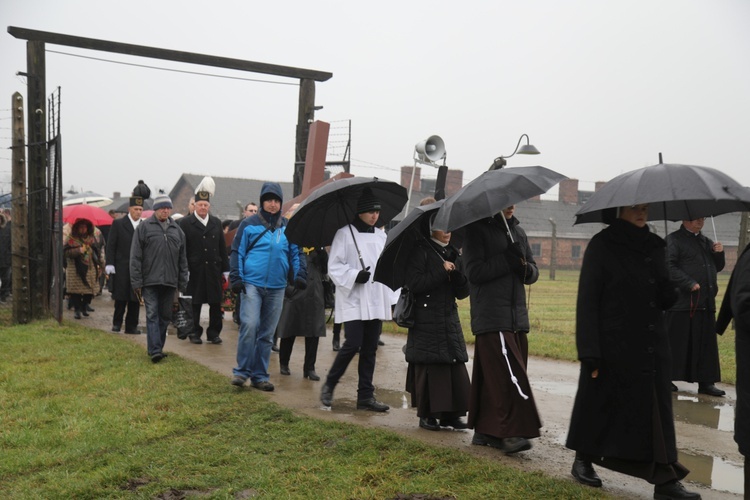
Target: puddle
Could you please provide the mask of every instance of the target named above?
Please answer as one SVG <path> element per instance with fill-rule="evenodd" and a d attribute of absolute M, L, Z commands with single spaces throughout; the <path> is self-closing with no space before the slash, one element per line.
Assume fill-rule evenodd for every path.
<path fill-rule="evenodd" d="M 398 391 L 379 388 L 376 388 L 375 393 L 376 399 L 380 402 L 387 404 L 393 409 L 399 408 L 404 409 L 410 408 L 410 394 L 405 391 Z M 335 391 L 334 393 L 333 404 L 331 408 L 321 406 L 322 409 L 340 414 L 352 414 L 356 412 L 371 416 L 380 414 L 377 412 L 365 412 L 356 410 L 356 400 L 351 398 L 342 397 L 337 399 Z"/>
<path fill-rule="evenodd" d="M 705 400 L 695 396 L 678 395 L 673 400 L 673 410 L 675 421 L 704 426 L 722 431 L 733 432 L 734 428 L 734 406 L 726 403 L 716 404 L 712 401 Z"/>
<path fill-rule="evenodd" d="M 685 479 L 686 481 L 698 483 L 715 490 L 724 491 L 739 494 L 743 494 L 744 484 L 744 470 L 742 465 L 731 463 L 717 457 L 711 457 L 704 455 L 695 455 L 678 451 L 678 460 L 691 471 Z"/>

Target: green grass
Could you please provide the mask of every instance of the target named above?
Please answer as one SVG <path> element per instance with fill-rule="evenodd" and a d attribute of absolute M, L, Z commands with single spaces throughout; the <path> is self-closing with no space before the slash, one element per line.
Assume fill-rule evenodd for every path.
<path fill-rule="evenodd" d="M 577 361 L 577 353 L 575 343 L 575 312 L 579 271 L 567 270 L 556 270 L 556 280 L 550 282 L 548 270 L 543 270 L 537 283 L 526 288 L 531 328 L 529 336 L 529 350 L 532 355 L 571 361 Z M 732 384 L 736 383 L 736 368 L 734 342 L 734 330 L 730 329 L 718 339 L 720 362 L 723 382 Z M 470 326 L 470 306 L 468 298 L 459 302 L 459 314 L 466 341 L 471 344 L 474 340 Z M 728 273 L 721 273 L 719 277 L 719 294 L 716 300 L 719 307 L 729 279 Z M 383 326 L 386 331 L 406 334 L 406 329 L 399 328 L 393 322 Z"/>
<path fill-rule="evenodd" d="M 176 498 L 185 493 L 199 493 L 209 498 L 423 498 L 605 498 L 604 493 L 566 481 L 552 479 L 541 473 L 526 473 L 453 449 L 433 447 L 391 432 L 299 416 L 271 402 L 255 391 L 236 391 L 225 378 L 196 363 L 172 355 L 166 363 L 152 365 L 144 355 L 142 347 L 97 330 L 48 322 L 5 328 L 0 336 L 0 498 Z"/>

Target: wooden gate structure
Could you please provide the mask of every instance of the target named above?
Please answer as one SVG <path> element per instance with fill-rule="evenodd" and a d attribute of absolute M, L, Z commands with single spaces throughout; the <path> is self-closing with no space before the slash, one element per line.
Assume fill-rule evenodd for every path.
<path fill-rule="evenodd" d="M 333 73 L 216 56 L 130 44 L 9 26 L 7 32 L 16 38 L 27 41 L 27 60 L 28 102 L 26 107 L 28 128 L 28 192 L 45 192 L 47 188 L 47 159 L 45 118 L 47 114 L 46 105 L 46 67 L 45 44 L 61 45 L 148 58 L 166 60 L 299 79 L 300 83 L 294 170 L 294 195 L 301 193 L 310 124 L 314 121 L 315 103 L 315 82 L 328 81 Z M 47 197 L 37 195 L 29 204 L 28 222 L 29 272 L 30 281 L 34 284 L 31 300 L 33 320 L 47 317 L 49 309 L 49 281 L 48 264 L 43 257 L 50 244 L 51 211 Z"/>

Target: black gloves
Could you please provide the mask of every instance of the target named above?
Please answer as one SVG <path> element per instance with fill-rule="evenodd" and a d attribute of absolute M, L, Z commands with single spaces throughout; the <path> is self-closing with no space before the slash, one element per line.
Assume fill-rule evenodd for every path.
<path fill-rule="evenodd" d="M 301 277 L 296 277 L 294 281 L 294 287 L 300 290 L 305 290 L 307 287 L 307 280 Z"/>
<path fill-rule="evenodd" d="M 370 278 L 371 274 L 368 270 L 363 270 L 358 272 L 358 274 L 355 280 L 355 283 L 360 283 L 360 284 L 368 282 Z"/>
<path fill-rule="evenodd" d="M 236 294 L 244 293 L 245 290 L 242 282 L 239 282 L 232 285 L 232 291 Z"/>
<path fill-rule="evenodd" d="M 514 273 L 518 275 L 523 279 L 525 278 L 526 270 L 526 265 L 524 260 L 510 253 L 506 253 L 504 254 L 510 270 Z"/>

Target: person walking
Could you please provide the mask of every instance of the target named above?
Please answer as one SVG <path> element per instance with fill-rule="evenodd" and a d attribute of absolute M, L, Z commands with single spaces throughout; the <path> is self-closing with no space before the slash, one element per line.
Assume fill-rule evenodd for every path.
<path fill-rule="evenodd" d="M 284 301 L 284 306 L 281 318 L 277 330 L 280 346 L 279 357 L 280 371 L 282 375 L 290 375 L 289 363 L 296 338 L 303 337 L 305 342 L 305 351 L 303 367 L 303 377 L 318 382 L 320 378 L 315 370 L 318 347 L 320 338 L 326 336 L 326 329 L 325 308 L 322 277 L 324 276 L 327 265 L 327 254 L 324 248 L 305 248 L 300 256 L 300 262 L 306 270 L 307 288 L 301 291 L 296 287 L 287 287 L 288 293 Z"/>
<path fill-rule="evenodd" d="M 223 326 L 222 307 L 223 294 L 222 283 L 228 279 L 229 271 L 229 261 L 220 218 L 210 215 L 210 198 L 214 194 L 215 186 L 212 177 L 205 177 L 195 190 L 195 209 L 193 213 L 179 220 L 179 225 L 185 235 L 189 275 L 189 280 L 185 294 L 192 298 L 192 333 L 188 336 L 192 344 L 202 344 L 201 338 L 203 331 L 200 321 L 202 305 L 207 303 L 209 307 L 209 323 L 205 333 L 209 344 L 222 344 L 220 335 Z"/>
<path fill-rule="evenodd" d="M 717 274 L 725 267 L 725 256 L 722 244 L 708 239 L 701 233 L 706 218 L 700 218 L 693 220 L 683 220 L 680 228 L 667 236 L 668 261 L 671 280 L 679 291 L 678 301 L 665 313 L 672 355 L 672 381 L 698 382 L 698 392 L 712 396 L 724 396 L 726 392 L 716 387 L 715 382 L 721 381 L 721 375 L 715 321 L 715 298 L 718 292 Z M 672 391 L 678 388 L 672 383 Z"/>
<path fill-rule="evenodd" d="M 665 241 L 648 230 L 648 204 L 620 208 L 617 218 L 612 217 L 610 225 L 592 238 L 584 254 L 578 291 L 576 317 L 576 344 L 581 365 L 578 385 L 566 445 L 576 453 L 571 472 L 580 483 L 594 487 L 603 485 L 592 464 L 646 480 L 654 486 L 654 499 L 697 499 L 701 495 L 686 490 L 679 481 L 690 472 L 678 462 L 670 385 L 670 362 L 669 341 L 664 322 L 664 312 L 678 299 L 666 266 Z"/>
<path fill-rule="evenodd" d="M 112 224 L 107 242 L 106 252 L 109 257 L 109 263 L 105 267 L 105 271 L 109 278 L 110 282 L 111 295 L 115 303 L 111 330 L 116 333 L 121 332 L 124 317 L 125 334 L 140 334 L 138 327 L 140 307 L 140 303 L 133 290 L 130 278 L 130 262 L 132 241 L 135 230 L 141 222 L 144 200 L 150 198 L 150 189 L 140 180 L 129 200 L 128 214 L 124 217 L 114 220 Z"/>
<path fill-rule="evenodd" d="M 306 279 L 300 274 L 299 253 L 297 246 L 289 242 L 284 234 L 287 221 L 280 213 L 283 197 L 281 186 L 275 182 L 265 182 L 261 189 L 261 210 L 255 215 L 243 219 L 232 245 L 230 261 L 230 281 L 233 291 L 244 294 L 241 300 L 239 333 L 237 353 L 237 365 L 234 369 L 231 384 L 241 388 L 249 378 L 252 387 L 265 391 L 274 391 L 274 385 L 270 382 L 268 370 L 273 336 L 281 314 L 285 290 L 290 277 L 297 288 L 303 289 L 307 286 Z"/>
<path fill-rule="evenodd" d="M 451 233 L 438 230 L 430 230 L 430 219 L 434 220 L 434 215 L 425 219 L 426 224 L 422 231 L 424 237 L 410 253 L 406 271 L 405 283 L 413 295 L 416 306 L 414 310 L 414 326 L 408 329 L 405 356 L 408 363 L 406 383 L 406 389 L 411 395 L 411 406 L 416 407 L 420 428 L 437 432 L 442 427 L 451 427 L 455 429 L 467 429 L 467 424 L 461 419 L 469 409 L 470 382 L 468 372 L 465 365 L 469 359 L 459 318 L 456 300 L 466 298 L 470 293 L 468 280 L 460 269 L 460 260 L 458 251 L 450 245 Z"/>
<path fill-rule="evenodd" d="M 734 318 L 736 367 L 736 400 L 734 424 L 734 439 L 738 446 L 739 452 L 744 456 L 744 490 L 746 497 L 750 489 L 750 464 L 747 459 L 750 454 L 750 246 L 746 246 L 740 255 L 731 276 L 724 296 L 716 323 L 716 333 L 723 334 L 730 323 Z"/>
<path fill-rule="evenodd" d="M 468 424 L 475 431 L 471 444 L 492 446 L 506 453 L 514 453 L 530 449 L 532 445 L 529 439 L 539 437 L 541 422 L 534 400 L 526 371 L 528 359 L 528 334 L 530 327 L 524 286 L 537 282 L 539 271 L 528 244 L 526 235 L 514 214 L 516 206 L 510 206 L 493 217 L 482 219 L 466 226 L 463 250 L 470 287 L 471 319 L 472 333 L 476 336 Z"/>
<path fill-rule="evenodd" d="M 345 330 L 345 341 L 338 352 L 326 378 L 320 397 L 321 403 L 328 408 L 332 405 L 334 389 L 355 355 L 359 352 L 358 373 L 357 409 L 379 412 L 389 411 L 390 406 L 375 400 L 373 378 L 379 337 L 382 329 L 382 321 L 392 319 L 391 307 L 395 302 L 394 293 L 387 286 L 372 280 L 378 258 L 384 247 L 386 239 L 386 232 L 375 229 L 380 213 L 381 204 L 369 189 L 365 189 L 358 200 L 357 213 L 351 223 L 339 229 L 335 235 L 329 251 L 328 272 L 336 287 L 335 302 L 335 321 L 343 323 Z"/>
<path fill-rule="evenodd" d="M 66 259 L 66 291 L 69 295 L 71 303 L 74 309 L 74 318 L 79 320 L 83 316 L 89 316 L 86 306 L 96 292 L 98 285 L 98 279 L 101 269 L 103 254 L 97 246 L 93 222 L 87 219 L 79 218 L 70 226 L 69 233 L 65 238 L 63 252 Z"/>
<path fill-rule="evenodd" d="M 135 230 L 131 246 L 130 274 L 132 286 L 136 297 L 142 297 L 146 310 L 147 332 L 147 351 L 152 363 L 158 363 L 167 356 L 163 350 L 166 339 L 167 328 L 172 318 L 172 308 L 177 299 L 177 291 L 185 292 L 188 281 L 188 266 L 186 252 L 185 234 L 170 216 L 173 207 L 171 199 L 166 195 L 161 193 L 154 198 L 153 206 L 154 214 L 146 220 L 141 222 Z"/>

